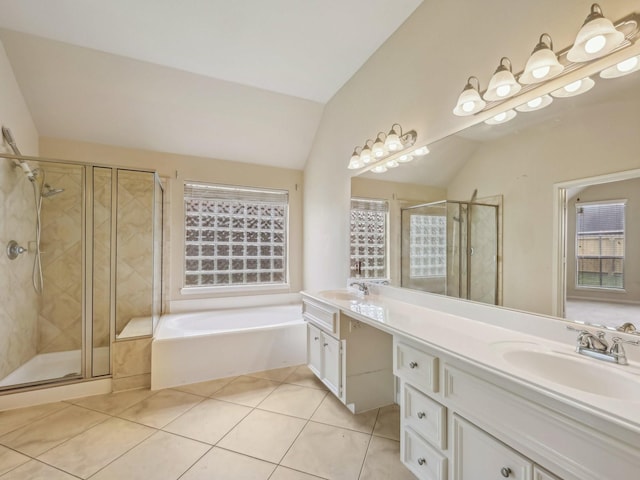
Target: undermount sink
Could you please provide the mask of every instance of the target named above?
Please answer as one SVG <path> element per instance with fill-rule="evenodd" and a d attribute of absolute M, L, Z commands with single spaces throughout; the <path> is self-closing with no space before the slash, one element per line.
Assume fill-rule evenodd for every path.
<path fill-rule="evenodd" d="M 555 383 L 563 386 L 602 396 L 619 399 L 640 401 L 640 377 L 633 367 L 610 365 L 594 359 L 579 357 L 577 353 L 559 352 L 531 343 L 515 342 L 510 346 L 499 341 L 498 349 L 504 361 L 515 368 L 532 375 Z M 625 371 L 621 369 L 630 369 Z"/>

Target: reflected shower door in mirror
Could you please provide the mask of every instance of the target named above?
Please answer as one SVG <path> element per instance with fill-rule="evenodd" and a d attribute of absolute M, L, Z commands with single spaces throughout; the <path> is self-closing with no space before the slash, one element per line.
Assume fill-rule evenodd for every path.
<path fill-rule="evenodd" d="M 498 304 L 498 206 L 456 201 L 439 202 L 402 209 L 401 216 L 402 231 L 401 236 L 401 286 L 454 297 L 492 304 Z"/>
<path fill-rule="evenodd" d="M 541 314 L 562 316 L 563 293 L 558 290 L 557 273 L 563 266 L 563 257 L 557 254 L 558 242 L 554 237 L 559 213 L 554 207 L 554 186 L 562 182 L 640 169 L 640 72 L 606 80 L 594 73 L 595 86 L 583 94 L 565 98 L 554 98 L 551 104 L 540 110 L 518 113 L 512 120 L 496 126 L 482 122 L 429 145 L 430 153 L 381 174 L 365 172 L 352 179 L 352 188 L 358 188 L 359 181 L 368 180 L 393 184 L 398 198 L 413 198 L 400 187 L 404 183 L 411 192 L 419 185 L 425 188 L 439 189 L 443 195 L 406 206 L 446 199 L 463 200 L 477 188 L 479 201 L 485 204 L 487 198 L 502 196 L 504 204 L 500 218 L 502 249 L 498 259 L 498 274 L 502 287 L 500 304 L 509 308 Z M 625 260 L 623 276 L 629 299 L 617 292 L 618 305 L 629 302 L 640 303 L 640 296 L 632 297 L 633 274 Z M 624 217 L 628 228 L 639 217 L 637 212 L 628 202 Z M 577 315 L 578 319 L 589 322 L 593 310 L 593 304 Z M 400 243 L 391 238 L 389 256 L 399 255 Z M 593 290 L 583 288 L 569 293 L 571 297 L 582 296 Z M 632 244 L 628 239 L 625 243 L 625 257 L 631 255 Z M 400 286 L 400 277 L 395 283 L 392 275 L 392 284 Z M 589 299 L 602 302 L 602 297 Z"/>

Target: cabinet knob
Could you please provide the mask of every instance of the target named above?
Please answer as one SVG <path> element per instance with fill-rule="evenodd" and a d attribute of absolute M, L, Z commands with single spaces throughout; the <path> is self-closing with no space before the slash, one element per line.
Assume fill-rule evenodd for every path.
<path fill-rule="evenodd" d="M 324 347 L 328 346 L 328 343 L 324 343 Z"/>
<path fill-rule="evenodd" d="M 508 467 L 504 467 L 501 469 L 501 473 L 503 477 L 508 478 L 512 472 L 512 470 Z"/>
<path fill-rule="evenodd" d="M 319 340 L 319 337 L 316 336 L 315 338 L 314 336 L 314 340 L 317 341 Z"/>
<path fill-rule="evenodd" d="M 413 361 L 409 363 L 409 367 L 412 369 L 414 369 L 418 367 L 418 366 L 417 362 Z"/>
<path fill-rule="evenodd" d="M 426 417 L 426 413 L 424 412 L 418 412 L 417 415 L 419 419 L 422 419 Z"/>
<path fill-rule="evenodd" d="M 424 465 L 427 463 L 425 458 L 419 458 L 417 461 L 419 465 L 423 466 Z"/>

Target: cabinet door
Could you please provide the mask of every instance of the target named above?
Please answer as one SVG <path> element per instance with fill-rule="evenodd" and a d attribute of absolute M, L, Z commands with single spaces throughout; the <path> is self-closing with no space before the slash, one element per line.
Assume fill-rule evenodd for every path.
<path fill-rule="evenodd" d="M 483 431 L 454 414 L 454 480 L 500 479 L 505 478 L 512 480 L 530 480 L 532 476 L 533 466 L 530 461 Z"/>
<path fill-rule="evenodd" d="M 535 466 L 534 467 L 534 480 L 560 480 L 559 478 L 555 476 L 550 474 L 544 470 L 539 467 Z"/>
<path fill-rule="evenodd" d="M 307 324 L 307 360 L 308 366 L 317 377 L 322 378 L 322 353 L 323 349 L 322 342 L 322 333 L 318 328 L 310 324 Z"/>
<path fill-rule="evenodd" d="M 341 375 L 342 357 L 340 348 L 341 344 L 340 340 L 335 339 L 332 337 L 322 334 L 323 344 L 323 357 L 324 361 L 323 366 L 323 377 L 322 379 L 329 389 L 337 396 L 341 399 Z"/>

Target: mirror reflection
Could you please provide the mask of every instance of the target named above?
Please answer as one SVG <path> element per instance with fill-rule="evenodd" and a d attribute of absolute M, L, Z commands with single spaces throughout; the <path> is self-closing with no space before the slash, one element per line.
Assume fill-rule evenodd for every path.
<path fill-rule="evenodd" d="M 595 86 L 584 94 L 567 98 L 555 98 L 545 109 L 519 113 L 511 121 L 497 125 L 479 124 L 430 145 L 430 154 L 382 174 L 367 172 L 352 179 L 352 197 L 387 200 L 389 212 L 388 279 L 393 285 L 430 291 L 502 305 L 506 307 L 590 323 L 617 326 L 640 317 L 640 265 L 636 258 L 640 245 L 634 236 L 640 220 L 637 196 L 640 164 L 640 73 L 608 79 L 594 75 Z M 426 258 L 424 267 L 438 267 L 440 275 L 420 279 L 411 273 L 411 235 L 401 234 L 402 211 L 411 212 L 415 206 L 440 201 L 428 209 L 432 211 L 453 204 L 462 216 L 476 205 L 496 205 L 498 246 L 493 268 L 497 276 L 495 297 L 473 297 L 473 255 L 490 242 L 472 233 L 466 245 L 448 238 L 445 244 L 446 260 Z M 462 224 L 454 220 L 459 215 L 443 213 L 440 228 L 449 237 L 461 236 Z M 472 278 L 457 285 L 448 286 L 454 268 Z M 611 213 L 612 217 L 594 221 L 594 205 L 622 205 L 618 207 L 599 207 L 600 211 Z M 555 299 L 554 282 L 561 277 L 559 288 Z M 561 201 L 555 200 L 556 191 L 561 192 Z M 486 219 L 476 227 L 487 227 Z M 354 236 L 352 232 L 352 255 L 354 251 Z"/>

